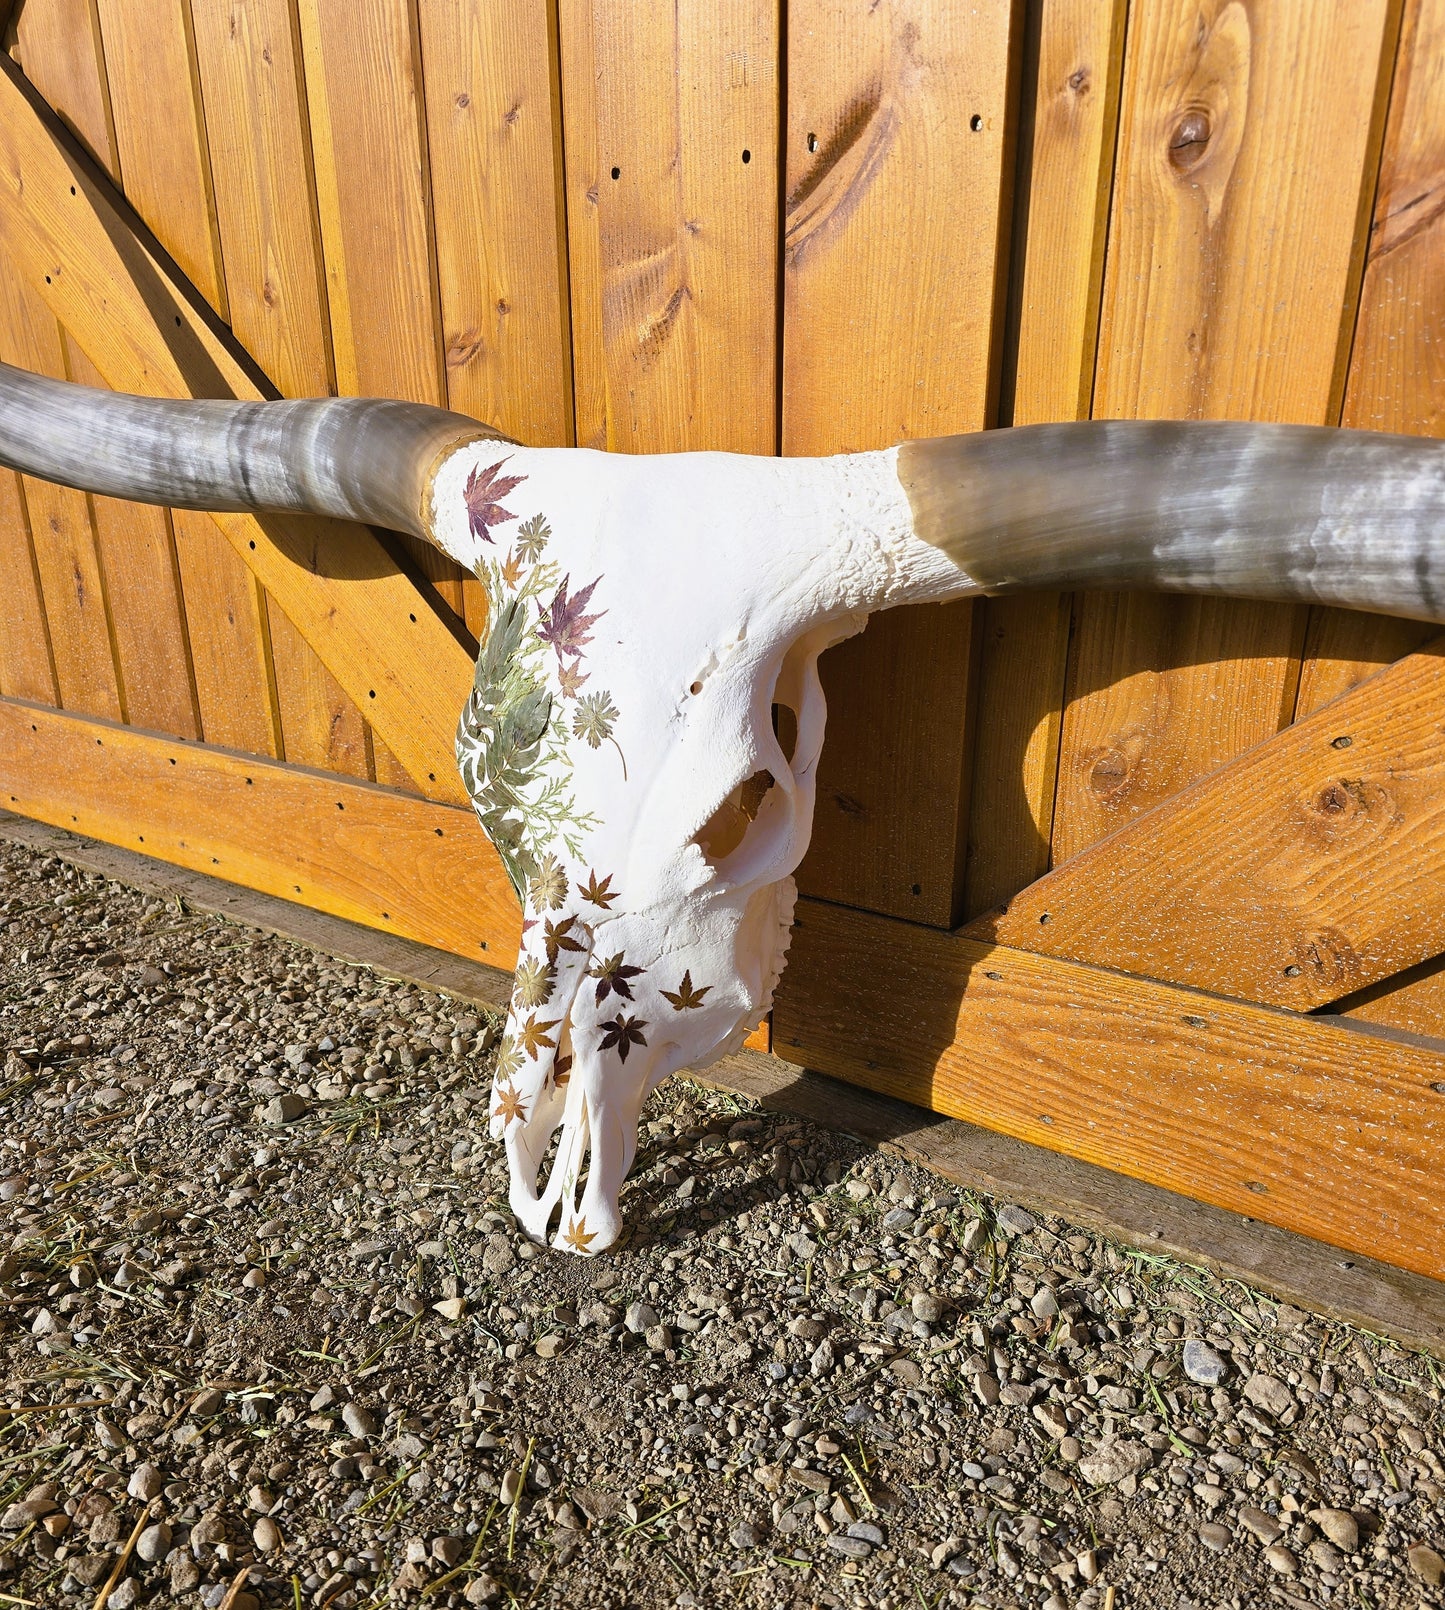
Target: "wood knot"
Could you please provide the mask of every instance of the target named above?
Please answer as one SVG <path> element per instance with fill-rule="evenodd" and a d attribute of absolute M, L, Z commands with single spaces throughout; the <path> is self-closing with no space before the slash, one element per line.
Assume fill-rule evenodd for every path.
<path fill-rule="evenodd" d="M 1081 66 L 1073 71 L 1069 76 L 1067 82 L 1069 89 L 1079 95 L 1087 94 L 1091 86 L 1090 73 L 1087 67 Z"/>
<path fill-rule="evenodd" d="M 1316 801 L 1317 808 L 1321 813 L 1329 815 L 1339 815 L 1349 810 L 1351 803 L 1350 794 L 1340 782 L 1331 782 L 1322 789 Z"/>
<path fill-rule="evenodd" d="M 1168 138 L 1168 159 L 1176 170 L 1186 171 L 1197 165 L 1204 157 L 1212 132 L 1211 120 L 1203 109 L 1191 109 L 1182 115 Z"/>
<path fill-rule="evenodd" d="M 1095 794 L 1104 797 L 1115 796 L 1128 785 L 1130 770 L 1128 759 L 1118 748 L 1106 752 L 1096 760 L 1090 771 L 1090 786 Z"/>

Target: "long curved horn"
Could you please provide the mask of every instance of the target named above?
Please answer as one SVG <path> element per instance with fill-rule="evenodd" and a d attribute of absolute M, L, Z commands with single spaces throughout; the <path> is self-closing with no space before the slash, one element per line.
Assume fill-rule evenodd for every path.
<path fill-rule="evenodd" d="M 506 438 L 463 416 L 423 405 L 375 399 L 319 399 L 253 402 L 157 399 L 96 390 L 0 364 L 0 465 L 90 492 L 189 509 L 323 514 L 373 524 L 432 540 L 424 505 L 432 471 L 440 459 L 468 440 Z"/>
<path fill-rule="evenodd" d="M 898 451 L 898 468 L 919 536 L 944 552 L 988 594 L 1034 588 L 1131 588 L 1332 604 L 1445 623 L 1445 441 L 1322 427 L 1240 423 L 1100 421 L 1025 427 L 906 443 Z"/>

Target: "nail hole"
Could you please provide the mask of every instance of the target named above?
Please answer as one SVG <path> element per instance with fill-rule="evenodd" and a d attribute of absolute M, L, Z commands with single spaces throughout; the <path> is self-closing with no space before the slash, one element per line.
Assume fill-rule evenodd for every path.
<path fill-rule="evenodd" d="M 429 781 L 435 782 L 436 778 L 434 773 L 429 772 L 428 777 Z"/>
<path fill-rule="evenodd" d="M 372 699 L 376 698 L 375 690 L 369 690 L 368 697 Z"/>
<path fill-rule="evenodd" d="M 921 884 L 915 883 L 911 885 L 911 891 L 914 896 L 921 896 Z"/>
<path fill-rule="evenodd" d="M 409 618 L 412 623 L 416 623 L 417 619 L 416 615 L 413 613 L 409 615 Z"/>
<path fill-rule="evenodd" d="M 1352 737 L 1345 735 L 1341 735 L 1332 740 L 1331 747 L 1337 750 L 1341 750 L 1346 749 L 1352 746 Z"/>
<path fill-rule="evenodd" d="M 343 802 L 337 801 L 337 809 L 340 811 L 344 811 L 345 807 Z"/>
<path fill-rule="evenodd" d="M 77 194 L 76 188 L 73 184 L 70 188 L 70 194 L 73 196 Z"/>
<path fill-rule="evenodd" d="M 254 551 L 256 548 L 256 543 L 253 539 L 249 543 L 249 548 Z"/>
<path fill-rule="evenodd" d="M 489 948 L 488 946 L 488 942 L 484 941 L 480 941 L 479 944 L 481 950 L 485 951 Z"/>
<path fill-rule="evenodd" d="M 52 282 L 51 276 L 47 275 L 45 277 L 45 282 L 50 285 Z"/>
<path fill-rule="evenodd" d="M 695 697 L 701 693 L 703 686 L 702 681 L 694 681 L 690 686 L 689 693 Z"/>
<path fill-rule="evenodd" d="M 620 179 L 620 168 L 615 166 L 611 170 L 611 178 L 615 181 Z"/>
<path fill-rule="evenodd" d="M 975 114 L 971 116 L 969 125 L 971 130 L 976 133 L 982 131 L 984 124 L 984 118 L 979 114 Z"/>
<path fill-rule="evenodd" d="M 440 837 L 444 836 L 444 831 L 440 828 L 436 828 L 434 831 L 436 836 Z"/>
<path fill-rule="evenodd" d="M 1038 920 L 1041 925 L 1049 923 L 1050 918 L 1050 914 L 1046 912 L 1040 914 Z"/>
<path fill-rule="evenodd" d="M 1187 1025 L 1194 1028 L 1202 1028 L 1206 1026 L 1206 1020 L 1199 1016 L 1185 1015 L 1182 1020 Z"/>
<path fill-rule="evenodd" d="M 750 150 L 744 149 L 742 153 L 742 162 L 745 164 L 750 163 L 751 157 Z"/>
<path fill-rule="evenodd" d="M 169 763 L 174 767 L 177 763 L 174 757 L 169 757 Z"/>
<path fill-rule="evenodd" d="M 247 777 L 245 780 L 247 786 L 253 786 L 253 780 L 251 777 Z"/>
<path fill-rule="evenodd" d="M 382 916 L 384 920 L 390 920 L 390 916 L 389 912 L 383 911 Z"/>
<path fill-rule="evenodd" d="M 991 981 L 1002 981 L 1003 975 L 995 971 L 987 971 L 984 976 Z"/>
<path fill-rule="evenodd" d="M 810 132 L 807 136 L 806 142 L 809 153 L 816 152 L 818 146 L 818 139 L 815 133 Z"/>
<path fill-rule="evenodd" d="M 1284 976 L 1291 978 L 1299 977 L 1301 973 L 1301 968 L 1296 964 L 1290 964 L 1283 969 Z"/>
<path fill-rule="evenodd" d="M 1251 1192 L 1255 1194 L 1267 1194 L 1267 1186 L 1259 1182 L 1247 1182 L 1246 1188 Z"/>
<path fill-rule="evenodd" d="M 1039 1115 L 1039 1122 L 1046 1125 L 1052 1125 L 1054 1121 L 1053 1117 L 1049 1115 Z"/>
<path fill-rule="evenodd" d="M 182 319 L 180 315 L 175 315 L 175 323 L 176 327 L 180 327 L 182 323 Z"/>
<path fill-rule="evenodd" d="M 1437 1093 L 1445 1095 L 1445 1081 L 1436 1081 L 1431 1083 L 1430 1088 Z"/>

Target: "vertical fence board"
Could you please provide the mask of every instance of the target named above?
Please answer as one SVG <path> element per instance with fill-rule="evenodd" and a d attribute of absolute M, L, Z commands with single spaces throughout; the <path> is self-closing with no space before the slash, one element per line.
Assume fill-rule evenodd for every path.
<path fill-rule="evenodd" d="M 1126 0 L 1041 0 L 1027 49 L 1019 163 L 1021 192 L 1015 208 L 1017 328 L 1008 393 L 1009 423 L 1023 425 L 1087 417 L 1091 400 L 1121 73 Z M 1000 904 L 1048 870 L 1072 602 L 1056 593 L 994 598 L 979 606 L 981 648 L 962 920 Z"/>
<path fill-rule="evenodd" d="M 175 509 L 172 517 L 178 565 L 184 593 L 202 734 L 207 743 L 280 759 L 284 754 L 273 698 L 269 645 L 260 586 L 208 514 Z"/>
<path fill-rule="evenodd" d="M 1281 0 L 1269 5 L 1173 0 L 1136 11 L 1129 32 L 1094 404 L 1097 417 L 1237 417 L 1323 423 L 1336 417 L 1359 264 L 1355 227 L 1374 180 L 1381 116 L 1382 62 L 1390 41 L 1391 0 Z M 1293 713 L 1306 616 L 1303 608 L 1091 596 L 1081 599 L 1060 765 L 1053 860 L 1060 862 L 1281 726 Z"/>
<path fill-rule="evenodd" d="M 602 285 L 603 278 L 599 213 L 601 190 L 593 0 L 558 0 L 559 55 L 564 121 L 564 173 L 575 442 L 580 446 L 601 450 L 607 446 L 607 392 L 606 363 L 601 331 Z"/>
<path fill-rule="evenodd" d="M 225 6 L 203 3 L 194 5 L 198 62 L 209 133 L 221 246 L 235 333 L 284 397 L 325 395 L 335 390 L 317 206 L 313 182 L 298 21 L 293 0 L 232 0 Z M 368 777 L 360 713 L 271 600 L 265 616 L 271 640 L 279 719 L 287 756 L 306 764 Z"/>
<path fill-rule="evenodd" d="M 189 0 L 97 0 L 119 160 L 127 197 L 186 276 L 222 318 L 228 317 L 206 133 L 197 79 Z"/>
<path fill-rule="evenodd" d="M 1406 0 L 1342 419 L 1348 426 L 1445 438 L 1445 204 L 1445 4 L 1440 0 Z M 1317 657 L 1306 661 L 1298 712 L 1300 716 L 1422 643 L 1433 628 L 1383 617 L 1321 609 L 1311 627 Z"/>
<path fill-rule="evenodd" d="M 16 58 L 28 79 L 113 179 L 118 177 L 114 127 L 109 91 L 103 66 L 97 0 L 24 0 L 16 21 L 17 41 Z"/>
<path fill-rule="evenodd" d="M 43 601 L 33 556 L 20 478 L 9 470 L 0 470 L 0 571 L 5 577 L 4 607 L 0 609 L 0 695 L 54 705 L 58 700 Z"/>
<path fill-rule="evenodd" d="M 643 0 L 626 7 L 567 8 L 565 65 L 569 112 L 566 122 L 569 170 L 587 175 L 587 200 L 568 217 L 574 237 L 594 235 L 573 249 L 573 327 L 579 367 L 578 438 L 628 452 L 710 449 L 770 453 L 776 450 L 775 391 L 779 19 L 775 0 L 687 0 L 682 5 Z M 571 115 L 572 86 L 590 72 L 595 99 L 592 127 Z M 581 379 L 584 368 L 593 380 L 590 394 Z"/>
<path fill-rule="evenodd" d="M 199 0 L 193 5 L 197 57 L 209 144 L 221 256 L 235 334 L 284 397 L 321 396 L 334 390 L 317 215 L 312 183 L 299 43 L 291 0 Z"/>
<path fill-rule="evenodd" d="M 29 477 L 21 477 L 33 552 L 48 624 L 60 702 L 65 709 L 122 720 L 124 705 L 115 662 L 89 498 L 81 492 Z M 12 262 L 0 254 L 0 360 L 59 379 L 68 378 L 60 329 L 50 311 L 21 280 Z"/>
<path fill-rule="evenodd" d="M 201 736 L 170 517 L 165 509 L 96 496 L 91 500 L 97 544 L 129 723 L 152 731 L 188 738 Z M 67 361 L 72 380 L 104 390 L 105 381 L 79 347 L 67 337 Z"/>
<path fill-rule="evenodd" d="M 368 764 L 365 724 L 359 712 L 270 595 L 266 595 L 267 617 L 284 754 L 289 762 L 367 779 L 372 775 Z"/>
<path fill-rule="evenodd" d="M 554 71 L 553 0 L 420 0 L 420 24 L 448 400 L 451 407 L 493 425 L 530 446 L 564 446 L 573 441 L 559 101 Z"/>
<path fill-rule="evenodd" d="M 415 0 L 300 0 L 300 14 L 309 115 L 337 385 L 342 395 L 398 397 L 442 407 L 446 401 L 440 316 L 432 250 L 428 164 Z M 450 609 L 461 616 L 464 608 L 460 569 L 427 544 L 407 540 L 407 552 Z"/>
<path fill-rule="evenodd" d="M 941 8 L 913 0 L 880 7 L 857 0 L 798 0 L 789 7 L 781 446 L 792 455 L 882 447 L 906 438 L 978 429 L 991 422 L 1003 284 L 999 240 L 1007 215 L 1012 125 L 1011 84 L 1019 31 L 1015 6 Z M 823 661 L 831 734 L 821 762 L 813 847 L 800 872 L 800 887 L 830 899 L 945 926 L 955 921 L 961 900 L 972 672 L 976 643 L 973 606 L 965 603 L 877 618 L 861 641 L 834 649 Z"/>

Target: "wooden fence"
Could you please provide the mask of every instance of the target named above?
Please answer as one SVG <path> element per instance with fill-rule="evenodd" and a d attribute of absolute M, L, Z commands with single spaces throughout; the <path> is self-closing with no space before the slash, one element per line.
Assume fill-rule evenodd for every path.
<path fill-rule="evenodd" d="M 385 394 L 454 407 L 530 443 L 815 455 L 927 435 L 1086 416 L 1283 419 L 1445 435 L 1445 0 L 594 0 L 0 0 L 0 358 L 87 383 L 165 395 Z M 792 960 L 772 1023 L 777 1054 L 1429 1274 L 1445 1277 L 1445 677 L 1428 628 L 1341 611 L 1124 595 L 1042 596 L 892 612 L 824 660 L 830 727 Z M 495 860 L 466 808 L 449 749 L 483 612 L 479 587 L 429 550 L 338 523 L 146 510 L 0 473 L 0 805 L 507 967 L 518 921 Z"/>

